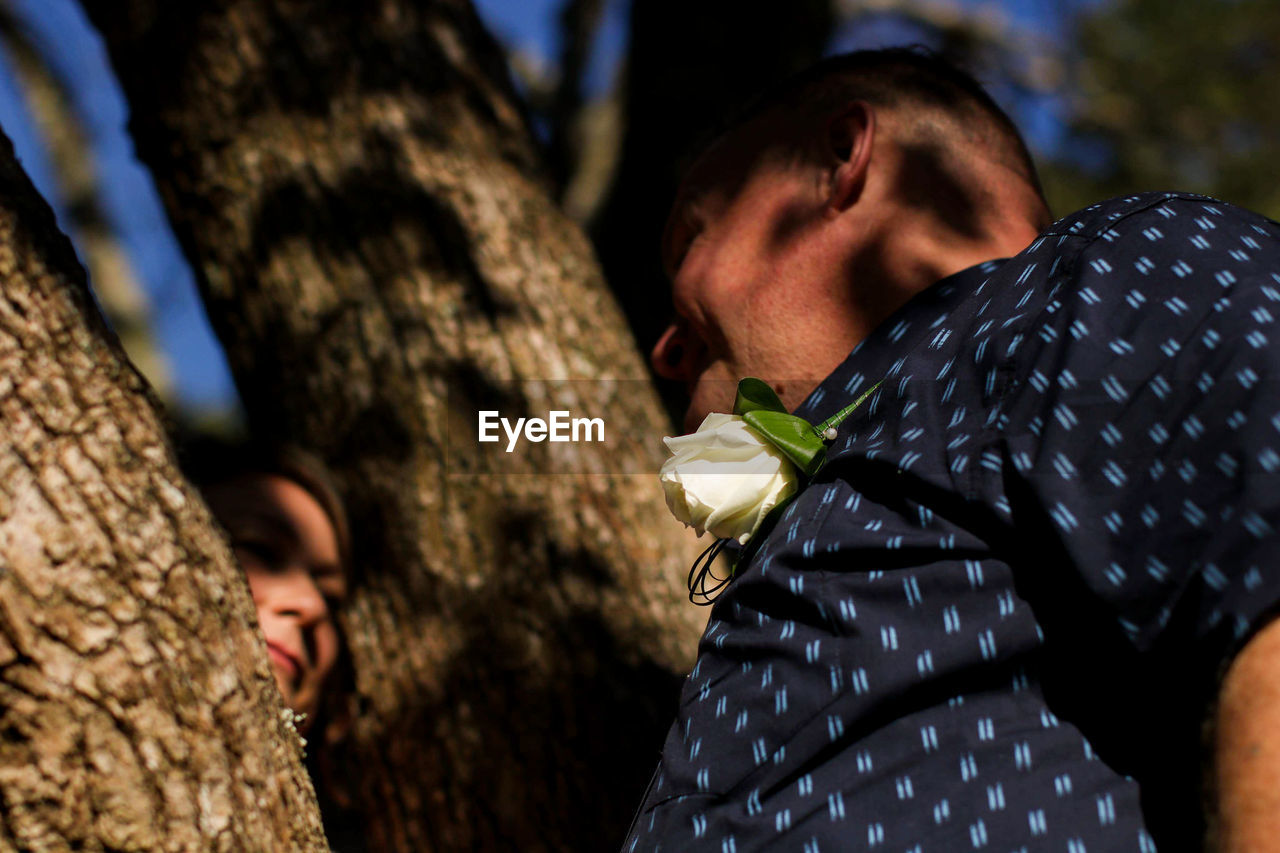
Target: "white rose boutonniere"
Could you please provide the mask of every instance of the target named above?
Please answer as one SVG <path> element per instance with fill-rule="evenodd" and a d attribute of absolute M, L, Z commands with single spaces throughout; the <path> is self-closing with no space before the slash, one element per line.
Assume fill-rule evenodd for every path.
<path fill-rule="evenodd" d="M 804 481 L 814 476 L 825 462 L 827 442 L 834 441 L 839 424 L 881 386 L 878 382 L 830 419 L 816 426 L 787 411 L 774 391 L 760 379 L 748 378 L 740 380 L 733 414 L 710 413 L 696 432 L 689 435 L 663 438 L 671 456 L 661 467 L 660 479 L 669 509 L 677 519 L 696 528 L 699 534 L 709 530 L 718 539 L 695 562 L 689 574 L 690 601 L 708 605 L 733 576 L 718 578 L 711 574 L 711 565 L 730 540 L 744 546 L 757 537 L 757 532 L 797 494 Z"/>
<path fill-rule="evenodd" d="M 773 508 L 791 497 L 798 490 L 799 478 L 795 464 L 737 415 L 711 412 L 696 432 L 685 436 L 663 438 L 672 456 L 661 466 L 660 477 L 668 507 L 677 519 L 695 528 L 699 534 L 709 530 L 716 538 L 729 538 L 745 545 Z"/>

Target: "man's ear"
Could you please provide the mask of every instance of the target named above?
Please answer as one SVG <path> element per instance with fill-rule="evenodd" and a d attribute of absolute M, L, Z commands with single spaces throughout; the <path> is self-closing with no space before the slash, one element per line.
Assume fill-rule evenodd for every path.
<path fill-rule="evenodd" d="M 828 203 L 830 212 L 839 212 L 849 208 L 858 200 L 864 187 L 870 162 L 876 126 L 875 110 L 865 101 L 853 101 L 828 120 L 825 127 L 825 142 L 831 170 Z"/>

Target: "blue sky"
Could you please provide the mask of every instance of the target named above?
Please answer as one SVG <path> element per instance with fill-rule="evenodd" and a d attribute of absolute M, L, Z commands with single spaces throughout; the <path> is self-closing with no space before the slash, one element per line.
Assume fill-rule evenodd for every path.
<path fill-rule="evenodd" d="M 234 405 L 234 391 L 220 348 L 208 328 L 190 272 L 173 237 L 149 176 L 134 158 L 126 130 L 127 108 L 113 77 L 103 47 L 74 0 L 11 0 L 14 9 L 62 78 L 77 81 L 74 95 L 77 109 L 84 118 L 97 156 L 106 213 L 116 226 L 151 301 L 157 339 L 167 356 L 182 405 L 194 411 L 219 411 Z M 543 63 L 552 64 L 559 52 L 558 12 L 563 0 L 476 0 L 481 15 L 498 38 Z M 12 140 L 21 162 L 64 223 L 48 161 L 30 124 L 8 60 L 0 54 L 0 125 Z M 626 46 L 626 19 L 629 0 L 607 0 L 605 16 L 587 73 L 589 94 L 609 87 Z M 1010 0 L 996 5 L 1015 21 L 1036 31 L 1051 30 L 1057 18 L 1051 0 Z M 1035 141 L 1052 146 L 1058 127 L 1048 103 L 1030 111 L 1017 109 Z M 964 0 L 965 6 L 978 6 L 974 0 Z M 891 33 L 871 38 L 893 39 Z"/>
<path fill-rule="evenodd" d="M 95 150 L 105 212 L 113 222 L 150 299 L 159 344 L 167 355 L 181 401 L 195 409 L 225 409 L 235 397 L 220 347 L 209 331 L 190 271 L 176 243 L 148 173 L 137 162 L 126 130 L 127 108 L 113 76 L 103 46 L 74 0 L 14 0 L 13 6 L 60 77 L 77 81 L 73 96 Z M 63 224 L 67 219 L 60 206 L 50 164 L 26 117 L 20 95 L 15 86 L 9 61 L 5 59 L 0 77 L 0 125 L 13 141 L 20 160 Z"/>

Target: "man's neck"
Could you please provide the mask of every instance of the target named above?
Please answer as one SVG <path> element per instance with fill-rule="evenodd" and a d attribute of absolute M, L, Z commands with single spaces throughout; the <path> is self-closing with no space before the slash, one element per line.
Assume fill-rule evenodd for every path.
<path fill-rule="evenodd" d="M 915 295 L 942 279 L 986 261 L 1010 257 L 1022 251 L 1039 235 L 1033 224 L 1021 220 L 1002 223 L 999 228 L 974 228 L 969 234 L 922 212 L 914 211 L 903 215 L 887 218 L 879 230 L 878 239 L 868 241 L 853 262 L 851 281 L 860 310 L 865 333 L 872 330 Z"/>

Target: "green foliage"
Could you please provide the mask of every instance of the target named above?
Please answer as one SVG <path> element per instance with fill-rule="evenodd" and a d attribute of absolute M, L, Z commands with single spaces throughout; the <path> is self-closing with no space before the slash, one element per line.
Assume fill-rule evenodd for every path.
<path fill-rule="evenodd" d="M 1117 0 L 1085 10 L 1078 20 L 1068 105 L 1072 140 L 1062 158 L 1045 166 L 1043 178 L 1056 212 L 1063 213 L 1103 197 L 1154 189 L 1192 190 L 1248 207 L 1275 218 L 1280 217 L 1280 17 L 1274 0 Z"/>

